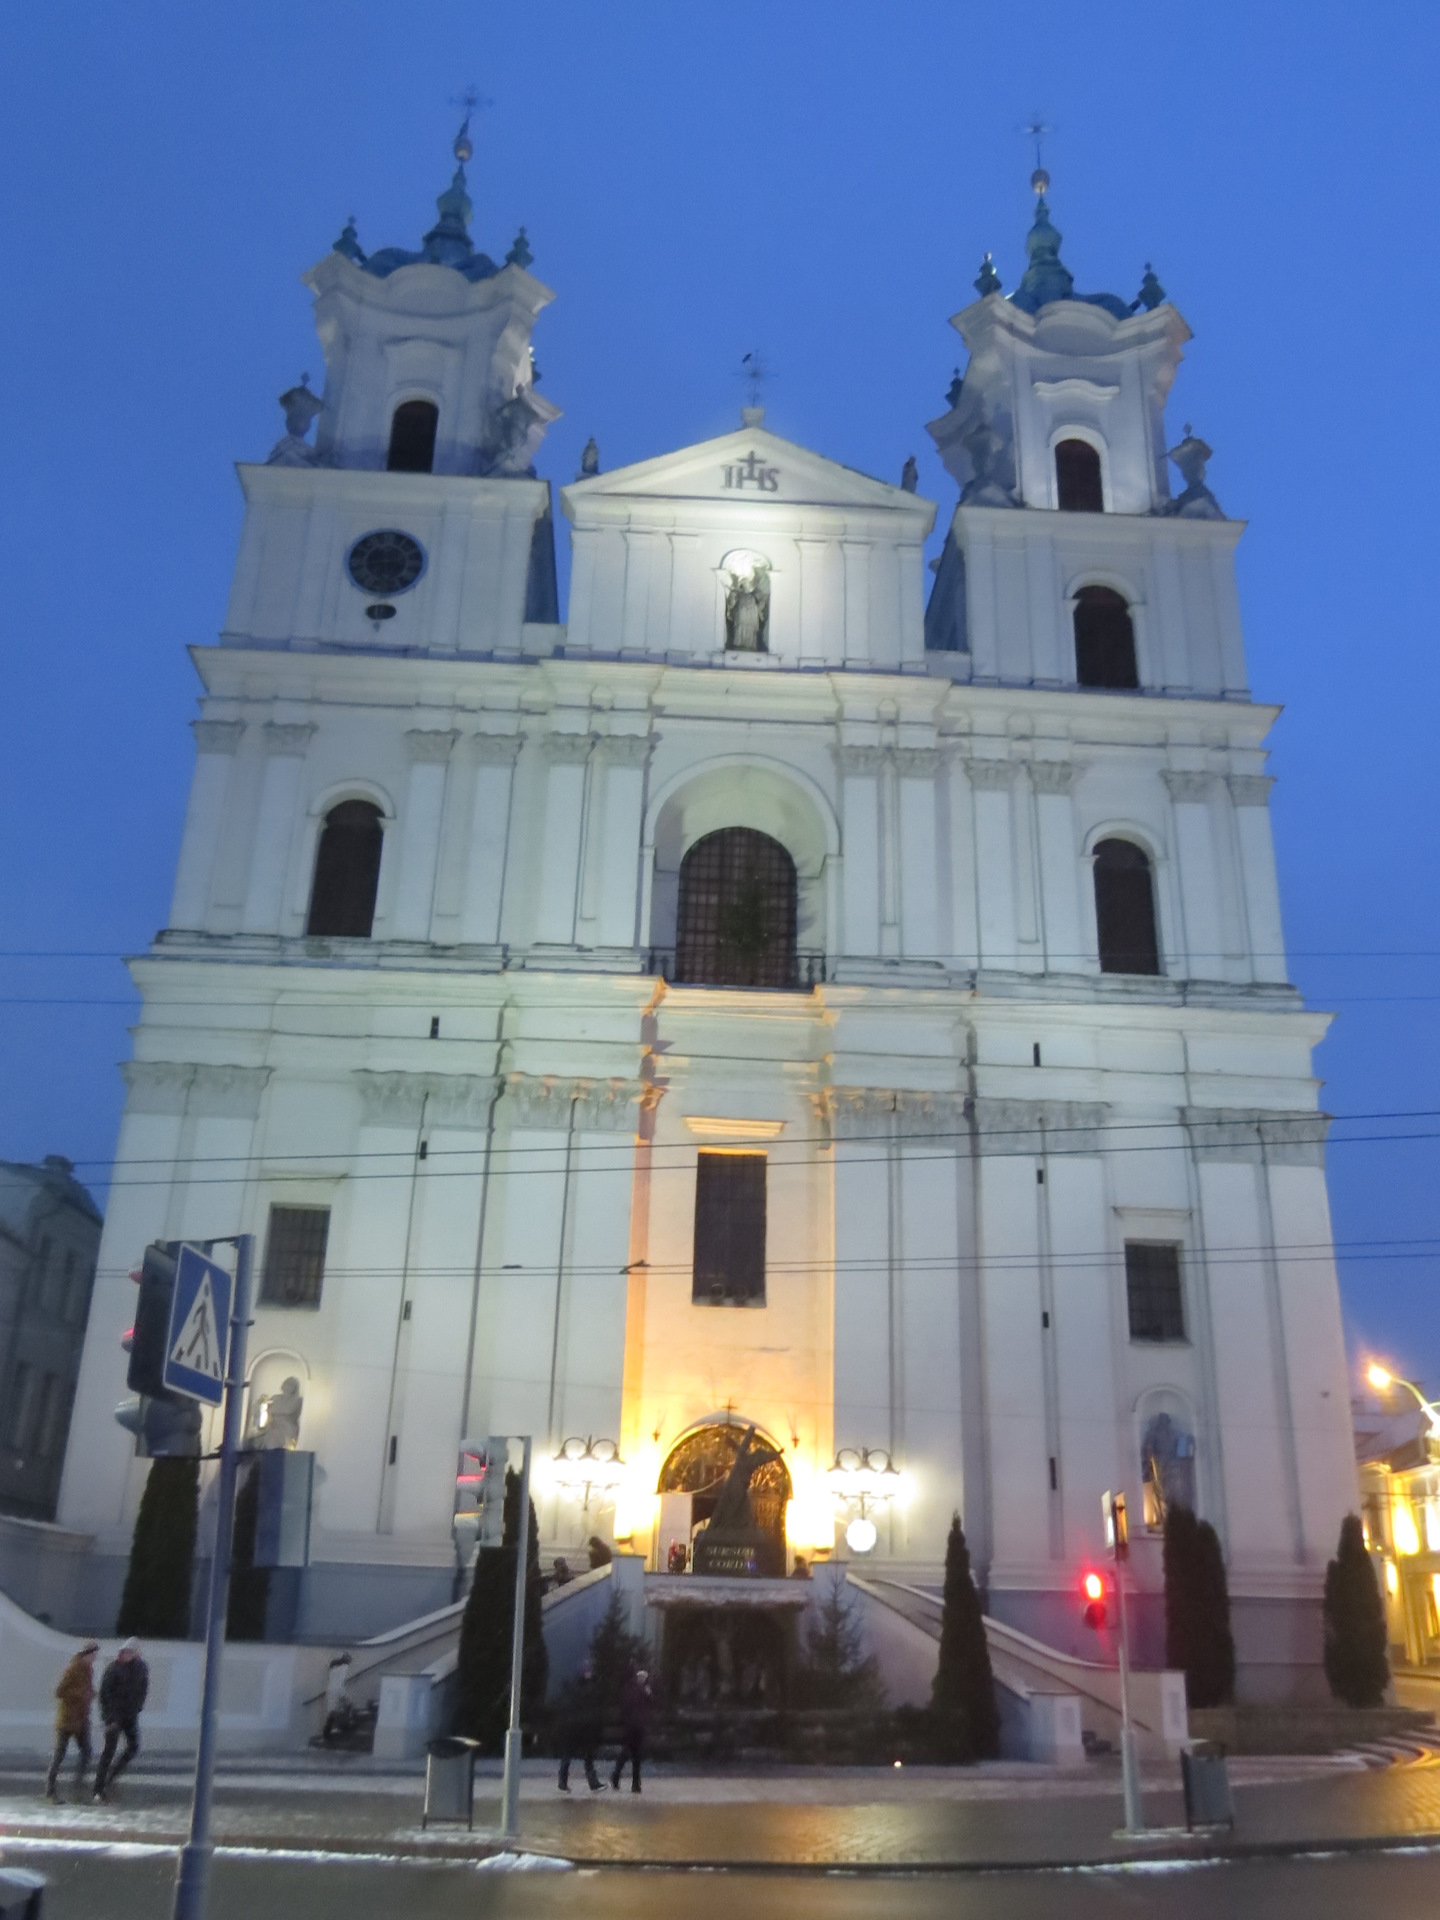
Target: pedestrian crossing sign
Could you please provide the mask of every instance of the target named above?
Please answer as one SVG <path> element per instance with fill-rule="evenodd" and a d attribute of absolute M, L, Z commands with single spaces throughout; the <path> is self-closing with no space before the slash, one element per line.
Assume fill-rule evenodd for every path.
<path fill-rule="evenodd" d="M 233 1282 L 230 1272 L 189 1244 L 181 1246 L 177 1260 L 163 1379 L 168 1390 L 218 1406 L 222 1402 L 230 1326 L 230 1313 Z"/>

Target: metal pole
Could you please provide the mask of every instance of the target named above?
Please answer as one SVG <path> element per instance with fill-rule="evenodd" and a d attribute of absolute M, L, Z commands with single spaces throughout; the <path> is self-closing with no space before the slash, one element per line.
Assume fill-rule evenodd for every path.
<path fill-rule="evenodd" d="M 522 1453 L 512 1647 L 509 1722 L 505 1739 L 502 1802 L 502 1837 L 511 1840 L 518 1838 L 518 1807 L 522 1750 L 522 1733 L 520 1724 L 524 1644 L 524 1616 L 526 1592 L 528 1551 L 529 1495 L 532 1441 L 528 1435 L 522 1439 Z"/>
<path fill-rule="evenodd" d="M 237 1253 L 217 1495 L 216 1535 L 210 1572 L 199 1737 L 189 1839 L 180 1854 L 174 1893 L 173 1920 L 204 1920 L 213 1847 L 210 1837 L 218 1700 L 224 1644 L 251 1289 L 253 1236 L 244 1233 L 236 1238 Z"/>
<path fill-rule="evenodd" d="M 1124 1828 L 1127 1833 L 1140 1833 L 1146 1829 L 1141 1796 L 1134 1733 L 1131 1720 L 1129 1686 L 1128 1631 L 1125 1598 L 1124 1563 L 1117 1558 L 1115 1568 L 1119 1634 L 1119 1677 L 1122 1726 L 1121 1746 Z"/>

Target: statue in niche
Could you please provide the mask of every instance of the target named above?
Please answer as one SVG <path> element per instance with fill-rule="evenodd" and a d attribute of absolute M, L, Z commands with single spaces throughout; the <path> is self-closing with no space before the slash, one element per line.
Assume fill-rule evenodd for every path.
<path fill-rule="evenodd" d="M 740 652 L 768 652 L 768 625 L 770 594 L 770 571 L 768 561 L 758 554 L 742 553 L 730 556 L 726 564 L 730 576 L 726 596 L 726 650 Z"/>
<path fill-rule="evenodd" d="M 1144 1524 L 1151 1527 L 1163 1526 L 1165 1514 L 1170 1506 L 1185 1506 L 1193 1512 L 1196 1508 L 1195 1437 L 1179 1425 L 1170 1413 L 1161 1411 L 1146 1423 L 1142 1443 Z"/>
<path fill-rule="evenodd" d="M 756 1428 L 752 1425 L 747 1429 L 716 1502 L 709 1524 L 710 1535 L 750 1532 L 755 1524 L 749 1489 L 754 1475 L 769 1462 L 781 1458 L 780 1450 L 755 1440 Z"/>
<path fill-rule="evenodd" d="M 298 1446 L 300 1423 L 304 1403 L 299 1380 L 291 1375 L 283 1381 L 280 1391 L 262 1398 L 256 1411 L 250 1444 L 253 1450 L 293 1450 Z"/>

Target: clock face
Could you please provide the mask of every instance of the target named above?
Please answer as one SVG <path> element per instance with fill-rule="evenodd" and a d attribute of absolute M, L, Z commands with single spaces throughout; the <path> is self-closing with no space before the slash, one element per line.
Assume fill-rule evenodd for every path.
<path fill-rule="evenodd" d="M 425 552 L 418 542 L 406 533 L 391 528 L 368 533 L 355 541 L 347 557 L 348 572 L 354 584 L 366 594 L 392 596 L 407 590 L 417 582 L 424 570 L 426 562 Z"/>

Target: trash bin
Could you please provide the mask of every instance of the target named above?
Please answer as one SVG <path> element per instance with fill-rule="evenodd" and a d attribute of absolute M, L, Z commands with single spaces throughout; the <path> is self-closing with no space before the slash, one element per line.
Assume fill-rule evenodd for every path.
<path fill-rule="evenodd" d="M 27 1870 L 12 1868 L 0 1870 L 0 1920 L 41 1920 L 43 1895 L 47 1883 L 42 1877 Z"/>
<path fill-rule="evenodd" d="M 477 1741 L 461 1736 L 448 1736 L 428 1742 L 425 1795 L 422 1829 L 432 1822 L 463 1822 L 468 1828 L 473 1827 L 474 1765 Z"/>
<path fill-rule="evenodd" d="M 1234 1810 L 1224 1750 L 1214 1742 L 1191 1741 L 1181 1751 L 1182 1778 L 1187 1825 L 1190 1829 L 1234 1825 Z"/>

